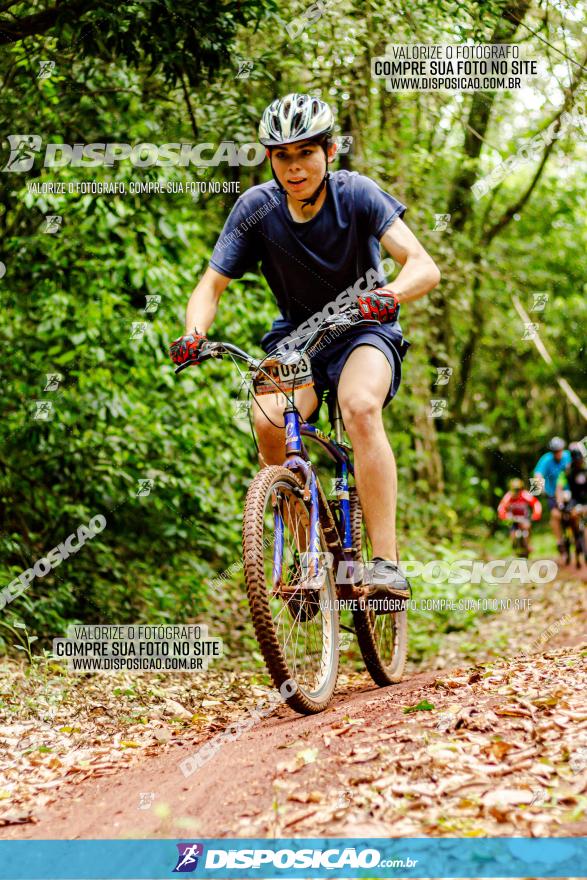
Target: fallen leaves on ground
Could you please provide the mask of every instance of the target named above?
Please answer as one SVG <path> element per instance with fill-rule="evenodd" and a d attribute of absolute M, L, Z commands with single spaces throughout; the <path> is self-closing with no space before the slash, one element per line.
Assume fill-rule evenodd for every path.
<path fill-rule="evenodd" d="M 274 802 L 272 808 L 242 819 L 237 832 L 242 835 L 355 836 L 357 827 L 385 828 L 384 836 L 442 836 L 473 837 L 496 836 L 562 836 L 573 832 L 566 827 L 585 816 L 587 801 L 587 643 L 528 657 L 520 656 L 480 665 L 472 685 L 468 675 L 450 678 L 455 686 L 439 690 L 436 682 L 427 688 L 434 695 L 435 709 L 406 714 L 402 699 L 393 696 L 393 687 L 383 692 L 376 719 L 366 711 L 361 726 L 332 721 L 320 737 L 326 744 L 311 762 L 292 761 L 293 777 L 278 766 L 274 778 Z M 426 702 L 426 687 L 413 695 Z"/>
<path fill-rule="evenodd" d="M 62 665 L 40 658 L 32 668 L 16 661 L 4 660 L 0 676 L 0 826 L 36 821 L 35 814 L 63 794 L 63 785 L 117 773 L 135 762 L 187 741 L 204 738 L 210 731 L 222 729 L 250 707 L 251 695 L 259 701 L 269 690 L 255 684 L 255 673 L 208 670 L 205 678 L 186 674 L 132 674 L 82 675 L 68 674 Z"/>

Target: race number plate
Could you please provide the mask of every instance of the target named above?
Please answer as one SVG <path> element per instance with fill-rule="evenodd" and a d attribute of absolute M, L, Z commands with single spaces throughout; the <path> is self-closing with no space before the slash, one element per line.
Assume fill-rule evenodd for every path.
<path fill-rule="evenodd" d="M 273 394 L 279 391 L 288 394 L 295 390 L 310 387 L 314 384 L 310 360 L 307 355 L 303 356 L 288 364 L 283 362 L 276 358 L 272 357 L 265 359 L 262 366 L 264 373 L 259 370 L 253 370 L 253 383 L 256 396 Z"/>

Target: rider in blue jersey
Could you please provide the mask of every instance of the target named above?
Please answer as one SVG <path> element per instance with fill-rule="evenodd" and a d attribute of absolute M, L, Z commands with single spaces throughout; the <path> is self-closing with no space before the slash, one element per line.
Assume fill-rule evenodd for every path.
<path fill-rule="evenodd" d="M 557 547 L 562 558 L 564 550 L 562 538 L 561 513 L 557 505 L 556 496 L 556 487 L 559 476 L 570 463 L 571 457 L 564 440 L 559 437 L 553 437 L 548 446 L 549 451 L 542 455 L 534 469 L 534 476 L 543 482 L 548 506 L 550 510 L 550 523 L 557 542 Z"/>

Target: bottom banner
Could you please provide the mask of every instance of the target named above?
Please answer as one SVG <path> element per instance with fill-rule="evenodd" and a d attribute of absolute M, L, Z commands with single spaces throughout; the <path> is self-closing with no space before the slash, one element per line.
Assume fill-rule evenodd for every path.
<path fill-rule="evenodd" d="M 587 837 L 537 839 L 515 838 L 456 839 L 452 838 L 284 839 L 118 840 L 72 840 L 0 841 L 0 880 L 159 880 L 180 873 L 202 878 L 392 878 L 555 878 L 587 877 Z"/>

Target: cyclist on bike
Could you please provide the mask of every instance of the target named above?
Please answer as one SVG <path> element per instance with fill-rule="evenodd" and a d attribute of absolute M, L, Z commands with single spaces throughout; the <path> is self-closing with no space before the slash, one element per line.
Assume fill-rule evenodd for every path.
<path fill-rule="evenodd" d="M 570 462 L 558 477 L 556 488 L 556 497 L 559 515 L 564 511 L 568 511 L 570 525 L 577 545 L 577 539 L 582 537 L 584 542 L 586 537 L 581 535 L 581 522 L 587 502 L 587 467 L 581 446 L 577 443 L 571 443 L 569 447 Z M 566 501 L 564 495 L 566 489 L 570 494 L 570 500 Z"/>
<path fill-rule="evenodd" d="M 517 477 L 510 481 L 510 489 L 503 497 L 498 506 L 498 518 L 503 521 L 520 517 L 519 525 L 528 530 L 528 552 L 532 552 L 529 542 L 531 523 L 540 520 L 542 513 L 542 506 L 537 498 L 529 492 L 525 490 L 523 481 Z M 512 521 L 511 531 L 515 530 L 517 523 Z"/>
<path fill-rule="evenodd" d="M 171 345 L 171 357 L 178 364 L 196 356 L 216 315 L 220 296 L 232 279 L 240 278 L 258 262 L 282 313 L 260 343 L 269 354 L 301 325 L 350 288 L 363 315 L 380 319 L 380 325 L 358 325 L 337 336 L 312 357 L 315 386 L 296 391 L 295 403 L 303 418 L 315 422 L 324 390 L 337 394 L 345 426 L 354 449 L 356 482 L 374 554 L 374 565 L 366 595 L 376 600 L 409 596 L 409 584 L 398 568 L 395 526 L 397 483 L 395 460 L 383 426 L 382 410 L 397 392 L 401 379 L 401 363 L 409 344 L 404 340 L 398 320 L 400 305 L 421 298 L 440 282 L 439 268 L 402 220 L 406 207 L 368 177 L 344 170 L 329 172 L 328 167 L 334 160 L 337 145 L 330 139 L 335 125 L 331 107 L 311 95 L 294 93 L 273 101 L 264 111 L 259 128 L 259 140 L 265 147 L 274 180 L 250 188 L 236 201 L 214 249 L 208 268 L 193 292 L 187 307 L 186 334 Z M 285 457 L 283 422 L 284 397 L 276 393 L 254 401 L 253 412 L 262 465 L 281 464 Z M 393 283 L 388 283 L 380 267 L 380 243 L 401 267 Z"/>
<path fill-rule="evenodd" d="M 550 514 L 550 522 L 561 558 L 564 550 L 561 522 L 561 512 L 557 505 L 556 494 L 557 480 L 560 474 L 570 462 L 570 455 L 562 438 L 555 436 L 550 441 L 548 445 L 548 451 L 541 456 L 534 469 L 534 477 L 540 480 L 543 485 Z"/>

